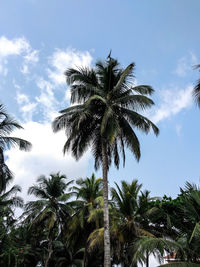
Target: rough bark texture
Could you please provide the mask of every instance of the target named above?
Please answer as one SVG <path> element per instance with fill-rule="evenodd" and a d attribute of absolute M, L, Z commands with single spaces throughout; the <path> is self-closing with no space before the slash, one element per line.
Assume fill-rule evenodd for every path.
<path fill-rule="evenodd" d="M 103 177 L 103 193 L 104 207 L 103 205 L 104 213 L 104 267 L 110 267 L 111 265 L 110 244 L 110 235 L 109 218 L 108 199 L 108 177 L 107 179 L 108 169 L 107 159 L 106 148 L 106 144 L 104 143 L 102 143 L 102 159 Z"/>

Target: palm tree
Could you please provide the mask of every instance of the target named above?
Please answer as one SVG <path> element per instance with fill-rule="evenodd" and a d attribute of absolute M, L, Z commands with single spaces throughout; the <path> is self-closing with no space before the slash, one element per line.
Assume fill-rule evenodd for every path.
<path fill-rule="evenodd" d="M 22 208 L 23 204 L 23 199 L 16 194 L 22 190 L 19 186 L 15 185 L 13 185 L 7 192 L 5 189 L 0 191 L 0 265 L 9 267 L 14 265 L 17 264 L 17 260 L 18 252 L 17 244 L 13 238 L 12 233 L 16 220 L 14 218 L 14 212 L 13 208 L 18 207 Z M 5 188 L 7 184 L 6 183 L 4 188 Z"/>
<path fill-rule="evenodd" d="M 184 229 L 184 233 L 183 230 L 177 241 L 181 244 L 184 249 L 185 253 L 185 258 L 182 258 L 185 260 L 189 262 L 198 263 L 199 265 L 200 261 L 200 249 L 198 245 L 200 241 L 200 189 L 199 187 L 188 182 L 186 182 L 185 189 L 181 189 L 181 194 L 180 196 L 182 200 L 181 207 L 184 218 L 184 224 L 190 226 L 186 228 L 188 229 L 182 228 Z"/>
<path fill-rule="evenodd" d="M 149 191 L 141 192 L 142 184 L 139 184 L 137 180 L 133 180 L 130 184 L 125 181 L 121 181 L 121 189 L 117 183 L 115 183 L 117 189 L 111 188 L 112 201 L 114 209 L 114 214 L 111 227 L 112 235 L 115 239 L 116 247 L 115 251 L 119 261 L 123 262 L 123 266 L 131 266 L 133 255 L 133 245 L 137 238 L 144 235 L 149 236 L 153 236 L 149 228 L 149 222 L 147 214 L 150 211 L 149 202 L 151 199 L 149 197 Z M 117 248 L 120 248 L 120 251 L 117 251 Z M 148 256 L 147 259 L 148 262 Z"/>
<path fill-rule="evenodd" d="M 48 233 L 48 254 L 45 261 L 45 267 L 49 267 L 48 266 L 53 250 L 53 241 L 56 227 L 58 236 L 61 232 L 67 217 L 68 219 L 72 213 L 72 209 L 69 204 L 67 204 L 68 199 L 71 197 L 71 193 L 67 193 L 65 192 L 68 187 L 73 181 L 65 182 L 66 176 L 59 173 L 54 174 L 50 174 L 50 178 L 47 178 L 43 175 L 38 178 L 37 181 L 38 184 L 30 187 L 27 194 L 32 194 L 36 197 L 41 199 L 34 201 L 28 202 L 25 206 L 25 211 L 23 215 L 27 216 L 25 220 L 30 221 L 33 226 L 33 224 L 44 223 Z"/>
<path fill-rule="evenodd" d="M 10 133 L 16 129 L 23 129 L 23 127 L 19 125 L 17 121 L 16 121 L 7 113 L 2 104 L 0 104 L 0 191 L 5 189 L 6 184 L 13 178 L 12 172 L 10 171 L 8 167 L 5 163 L 4 156 L 4 151 L 14 146 L 20 147 L 19 148 L 19 149 L 27 151 L 31 148 L 31 143 L 23 139 L 15 137 L 10 137 Z"/>
<path fill-rule="evenodd" d="M 96 179 L 94 172 L 90 178 L 88 177 L 84 179 L 82 178 L 76 180 L 76 184 L 79 186 L 73 186 L 73 190 L 75 195 L 77 196 L 75 197 L 86 204 L 86 205 L 90 203 L 94 207 L 96 207 L 97 203 L 97 199 L 103 195 L 102 188 L 102 179 L 100 178 Z"/>
<path fill-rule="evenodd" d="M 182 249 L 181 245 L 176 242 L 175 241 L 164 238 L 159 238 L 152 236 L 153 237 L 145 236 L 141 236 L 134 244 L 134 250 L 135 252 L 133 256 L 133 262 L 139 262 L 143 265 L 146 261 L 146 267 L 150 266 L 149 265 L 147 258 L 146 252 L 147 250 L 149 254 L 152 254 L 159 259 L 160 263 L 162 261 L 166 251 L 169 252 L 173 253 L 173 252 L 178 250 L 183 252 L 183 247 Z M 187 266 L 188 265 L 177 265 L 181 267 Z M 176 267 L 177 261 L 173 267 Z M 131 266 L 133 265 L 128 265 Z"/>
<path fill-rule="evenodd" d="M 147 108 L 151 107 L 154 103 L 148 96 L 153 93 L 153 89 L 149 86 L 144 85 L 133 87 L 133 79 L 134 62 L 124 69 L 120 67 L 118 61 L 110 57 L 104 62 L 98 61 L 95 68 L 92 69 L 84 67 L 76 69 L 68 69 L 65 73 L 68 85 L 71 87 L 71 104 L 77 104 L 61 111 L 61 115 L 54 120 L 53 125 L 54 133 L 64 128 L 67 136 L 67 140 L 64 146 L 64 152 L 71 150 L 74 157 L 78 160 L 89 147 L 91 147 L 95 162 L 95 170 L 102 164 L 103 176 L 104 221 L 104 267 L 110 267 L 110 239 L 109 222 L 108 199 L 108 171 L 113 159 L 116 166 L 118 169 L 120 160 L 119 155 L 119 149 L 122 153 L 123 157 L 123 161 L 125 164 L 125 147 L 128 147 L 139 161 L 140 156 L 140 144 L 134 130 L 137 129 L 147 134 L 152 129 L 157 136 L 159 130 L 151 121 L 138 112 L 140 110 L 144 111 Z"/>
<path fill-rule="evenodd" d="M 199 107 L 200 107 L 200 79 L 199 79 L 196 84 L 193 90 L 193 95 L 194 99 Z M 200 64 L 196 65 L 195 64 L 194 69 L 200 69 Z"/>
<path fill-rule="evenodd" d="M 68 239 L 70 244 L 74 244 L 75 247 L 77 247 L 76 249 L 84 248 L 84 266 L 89 266 L 94 265 L 94 259 L 91 259 L 92 257 L 91 253 L 88 253 L 88 238 L 91 232 L 103 225 L 102 219 L 103 209 L 102 210 L 103 201 L 102 178 L 96 178 L 94 174 L 90 177 L 84 178 L 86 179 L 81 178 L 76 181 L 77 185 L 72 187 L 73 193 L 76 197 L 76 201 L 74 203 L 75 212 L 69 222 L 68 231 L 68 235 L 67 233 Z M 97 254 L 95 254 L 95 255 L 97 259 Z"/>

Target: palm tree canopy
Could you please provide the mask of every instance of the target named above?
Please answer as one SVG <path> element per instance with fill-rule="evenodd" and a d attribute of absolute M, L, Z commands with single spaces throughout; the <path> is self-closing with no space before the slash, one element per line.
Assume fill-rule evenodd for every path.
<path fill-rule="evenodd" d="M 119 155 L 120 150 L 123 156 L 123 161 L 125 164 L 125 146 L 129 148 L 133 153 L 138 161 L 140 157 L 140 144 L 135 132 L 135 128 L 147 134 L 152 129 L 156 136 L 159 132 L 158 128 L 147 118 L 138 112 L 143 111 L 155 104 L 149 97 L 155 91 L 148 85 L 133 86 L 133 78 L 134 62 L 125 68 L 121 68 L 117 60 L 111 58 L 105 62 L 97 61 L 95 68 L 84 67 L 76 69 L 68 69 L 65 73 L 67 82 L 71 89 L 71 103 L 75 105 L 61 111 L 61 115 L 54 120 L 52 129 L 56 132 L 64 128 L 68 139 L 64 146 L 64 152 L 70 149 L 77 160 L 79 159 L 86 150 L 91 146 L 94 157 L 96 170 L 102 162 L 102 143 L 106 143 L 106 151 L 108 158 L 107 166 L 110 166 L 113 157 L 116 166 L 119 167 L 120 160 Z"/>
<path fill-rule="evenodd" d="M 11 137 L 10 134 L 13 130 L 18 129 L 23 129 L 23 127 L 9 115 L 7 113 L 2 104 L 0 104 L 0 149 L 3 151 L 12 147 L 15 146 L 19 147 L 22 150 L 28 151 L 31 147 L 31 143 L 23 139 L 15 137 Z"/>
<path fill-rule="evenodd" d="M 200 107 L 200 79 L 199 79 L 196 84 L 193 90 L 193 95 L 196 102 L 199 107 Z M 193 67 L 196 69 L 200 69 L 200 64 L 197 65 Z"/>
<path fill-rule="evenodd" d="M 16 129 L 23 129 L 23 127 L 9 115 L 8 114 L 4 108 L 2 104 L 0 104 L 0 191 L 2 190 L 6 190 L 6 184 L 13 179 L 13 175 L 6 164 L 5 163 L 4 156 L 4 152 L 6 149 L 10 149 L 12 147 L 19 147 L 20 150 L 24 150 L 26 151 L 30 150 L 31 146 L 31 143 L 23 139 L 16 137 L 14 137 L 10 136 L 11 132 L 15 130 Z"/>
<path fill-rule="evenodd" d="M 77 199 L 80 199 L 86 202 L 87 203 L 94 203 L 96 199 L 103 195 L 102 188 L 102 179 L 100 178 L 96 179 L 95 175 L 93 173 L 92 176 L 90 178 L 88 177 L 84 179 L 82 178 L 78 179 L 76 182 L 78 186 L 74 186 L 73 189 Z"/>
<path fill-rule="evenodd" d="M 68 183 L 65 183 L 64 179 L 66 179 L 66 176 L 58 173 L 54 174 L 50 174 L 50 178 L 46 178 L 46 176 L 42 175 L 37 179 L 37 185 L 35 185 L 29 188 L 28 193 L 28 194 L 32 194 L 36 196 L 37 197 L 44 199 L 55 198 L 57 198 L 64 194 L 65 190 L 73 181 L 69 181 Z"/>
<path fill-rule="evenodd" d="M 68 199 L 71 197 L 71 193 L 65 192 L 68 187 L 73 181 L 68 181 L 70 182 L 65 183 L 66 176 L 59 173 L 54 174 L 50 174 L 50 177 L 48 178 L 42 175 L 37 179 L 37 185 L 31 186 L 28 190 L 28 194 L 32 194 L 39 199 L 37 200 L 28 202 L 25 206 L 25 211 L 23 215 L 27 215 L 26 221 L 30 220 L 35 223 L 42 221 L 47 221 L 49 229 L 53 228 L 57 220 L 62 221 L 71 215 L 72 209 L 67 203 Z"/>
<path fill-rule="evenodd" d="M 137 180 L 133 180 L 130 184 L 125 181 L 122 181 L 121 184 L 121 189 L 117 183 L 115 183 L 117 189 L 113 188 L 111 188 L 111 193 L 113 202 L 116 207 L 123 216 L 127 219 L 132 219 L 137 215 L 137 211 L 139 207 L 138 204 L 138 195 L 141 189 L 142 185 L 143 184 L 138 184 L 138 182 Z"/>

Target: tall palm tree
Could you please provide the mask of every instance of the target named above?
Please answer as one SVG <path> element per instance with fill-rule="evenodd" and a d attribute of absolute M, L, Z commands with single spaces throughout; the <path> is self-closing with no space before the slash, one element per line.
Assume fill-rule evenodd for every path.
<path fill-rule="evenodd" d="M 48 234 L 48 254 L 45 261 L 45 267 L 49 267 L 48 266 L 53 250 L 53 240 L 56 227 L 57 229 L 57 235 L 59 235 L 66 220 L 70 215 L 72 211 L 71 205 L 67 205 L 67 200 L 71 197 L 71 193 L 66 193 L 67 187 L 74 181 L 65 182 L 66 176 L 59 173 L 54 174 L 50 174 L 50 177 L 48 178 L 43 175 L 37 179 L 37 184 L 30 187 L 27 194 L 32 194 L 36 197 L 41 199 L 33 201 L 28 202 L 25 206 L 25 211 L 23 215 L 27 216 L 25 220 L 31 222 L 31 224 L 43 223 L 46 227 Z"/>
<path fill-rule="evenodd" d="M 151 107 L 154 103 L 148 96 L 153 93 L 153 89 L 149 86 L 144 85 L 133 87 L 133 77 L 134 63 L 132 63 L 124 69 L 120 67 L 118 61 L 110 57 L 104 62 L 98 61 L 95 68 L 88 68 L 84 67 L 76 69 L 68 69 L 65 73 L 67 82 L 71 89 L 71 104 L 77 104 L 61 111 L 61 115 L 54 120 L 53 125 L 54 133 L 64 128 L 67 136 L 67 140 L 64 146 L 64 152 L 71 150 L 77 161 L 89 147 L 91 147 L 95 162 L 96 170 L 102 164 L 103 176 L 104 219 L 104 267 L 110 267 L 110 238 L 109 223 L 108 200 L 108 171 L 113 159 L 116 166 L 118 169 L 120 160 L 119 155 L 119 149 L 122 153 L 124 164 L 125 162 L 125 147 L 128 147 L 139 161 L 140 156 L 140 145 L 134 129 L 140 130 L 146 134 L 152 129 L 157 136 L 159 130 L 150 120 L 139 113 L 140 110 L 144 111 L 147 108 Z"/>
<path fill-rule="evenodd" d="M 8 167 L 5 163 L 4 156 L 4 151 L 14 146 L 20 147 L 19 148 L 19 149 L 27 151 L 31 148 L 31 146 L 30 142 L 20 138 L 10 136 L 10 133 L 16 129 L 23 129 L 23 127 L 9 115 L 8 114 L 4 108 L 2 104 L 0 104 L 0 190 L 4 190 L 5 189 L 5 185 L 13 178 L 12 172 L 10 171 Z"/>

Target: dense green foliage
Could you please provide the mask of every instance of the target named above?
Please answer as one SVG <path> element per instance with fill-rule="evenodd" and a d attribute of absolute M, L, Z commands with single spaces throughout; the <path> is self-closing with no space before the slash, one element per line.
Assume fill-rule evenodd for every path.
<path fill-rule="evenodd" d="M 103 266 L 103 212 L 102 179 L 96 179 L 94 174 L 89 178 L 82 178 L 76 181 L 68 180 L 64 174 L 56 173 L 48 177 L 40 176 L 37 180 L 37 184 L 30 187 L 28 193 L 34 195 L 36 199 L 23 205 L 23 200 L 16 194 L 21 191 L 17 185 L 8 190 L 2 191 L 0 195 L 0 211 L 1 215 L 0 226 L 0 266 L 33 267 L 39 262 L 48 267 L 81 266 Z M 163 263 L 163 257 L 167 252 L 176 254 L 177 263 L 168 266 L 192 266 L 200 263 L 200 251 L 199 247 L 200 237 L 200 188 L 187 182 L 184 189 L 180 189 L 180 194 L 175 199 L 165 196 L 161 198 L 151 198 L 149 191 L 142 191 L 142 186 L 136 179 L 129 183 L 123 181 L 110 189 L 110 196 L 109 204 L 111 228 L 111 253 L 112 265 L 117 264 L 124 266 L 136 266 L 140 263 L 148 264 L 149 255 L 156 255 Z M 15 206 L 23 208 L 23 214 L 16 221 L 13 210 Z"/>

